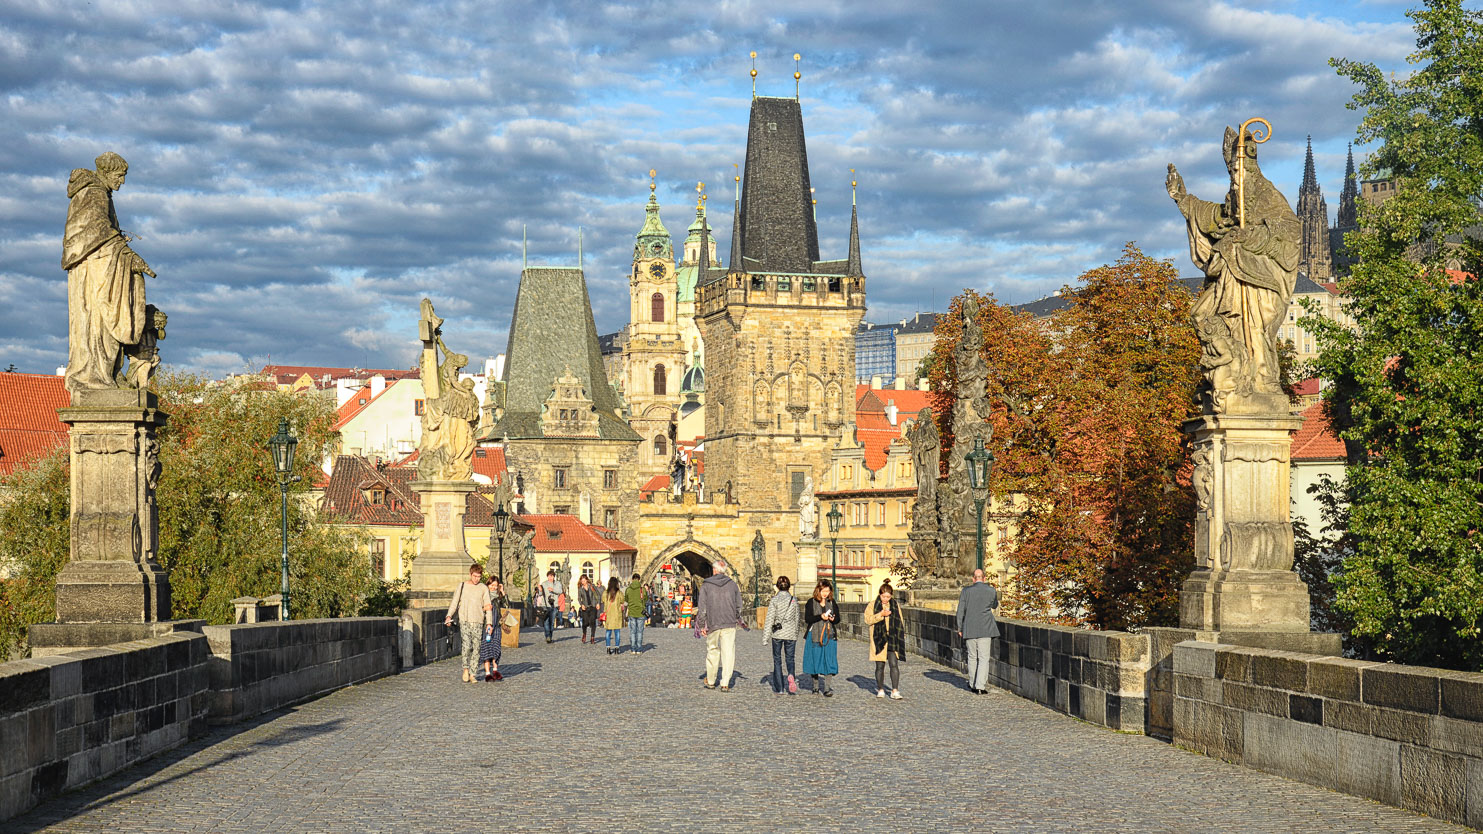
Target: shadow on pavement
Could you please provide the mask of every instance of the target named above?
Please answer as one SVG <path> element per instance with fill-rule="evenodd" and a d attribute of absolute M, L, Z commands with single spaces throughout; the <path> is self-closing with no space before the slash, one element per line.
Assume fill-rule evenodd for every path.
<path fill-rule="evenodd" d="M 972 692 L 965 678 L 959 674 L 936 669 L 930 669 L 924 672 L 924 677 L 937 682 L 949 684 L 956 688 L 966 692 Z"/>
<path fill-rule="evenodd" d="M 524 674 L 541 672 L 542 664 L 539 662 L 526 662 L 508 663 L 500 666 L 500 671 L 505 679 L 509 679 Z"/>
<path fill-rule="evenodd" d="M 855 684 L 861 690 L 874 695 L 876 688 L 876 682 L 873 678 L 862 675 L 852 675 L 846 679 L 847 682 Z"/>

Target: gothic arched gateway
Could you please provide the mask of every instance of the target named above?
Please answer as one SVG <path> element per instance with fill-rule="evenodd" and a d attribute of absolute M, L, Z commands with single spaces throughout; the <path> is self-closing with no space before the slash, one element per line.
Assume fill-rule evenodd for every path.
<path fill-rule="evenodd" d="M 662 550 L 641 573 L 645 581 L 651 580 L 663 564 L 671 564 L 681 566 L 689 573 L 702 579 L 709 577 L 712 573 L 711 565 L 716 560 L 722 558 L 720 552 L 705 543 L 692 539 L 687 539 L 675 543 Z"/>

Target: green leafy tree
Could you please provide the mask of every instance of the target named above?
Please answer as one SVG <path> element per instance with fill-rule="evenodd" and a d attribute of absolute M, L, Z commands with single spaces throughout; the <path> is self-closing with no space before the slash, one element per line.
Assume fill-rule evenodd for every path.
<path fill-rule="evenodd" d="M 1360 231 L 1347 234 L 1346 245 L 1358 260 L 1344 287 L 1355 331 L 1315 317 L 1303 320 L 1318 336 L 1321 352 L 1314 369 L 1330 381 L 1325 403 L 1349 453 L 1345 487 L 1352 548 L 1334 579 L 1336 608 L 1353 621 L 1353 634 L 1378 656 L 1404 662 L 1468 669 L 1483 669 L 1483 534 L 1483 283 L 1479 282 L 1483 187 L 1483 16 L 1454 0 L 1432 0 L 1408 15 L 1414 20 L 1418 49 L 1409 59 L 1415 72 L 1389 80 L 1372 64 L 1335 58 L 1331 64 L 1361 87 L 1349 107 L 1365 112 L 1357 133 L 1360 142 L 1378 145 L 1360 171 L 1367 177 L 1388 177 L 1398 184 L 1394 196 L 1378 206 L 1360 202 Z"/>
<path fill-rule="evenodd" d="M 308 494 L 317 468 L 334 439 L 334 404 L 322 398 L 274 391 L 257 381 L 220 383 L 189 376 L 166 374 L 154 386 L 169 420 L 160 433 L 162 471 L 157 487 L 160 562 L 171 578 L 173 616 L 222 623 L 231 621 L 233 597 L 273 595 L 280 587 L 281 488 L 266 443 L 286 417 L 300 441 L 294 470 L 299 479 L 290 485 L 288 513 L 292 614 L 296 619 L 355 615 L 371 587 L 367 543 L 362 533 L 322 523 Z M 55 576 L 68 557 L 69 528 L 68 461 L 64 448 L 5 479 L 0 507 L 0 562 L 12 575 L 0 587 L 0 640 L 14 648 L 28 624 L 53 619 Z"/>

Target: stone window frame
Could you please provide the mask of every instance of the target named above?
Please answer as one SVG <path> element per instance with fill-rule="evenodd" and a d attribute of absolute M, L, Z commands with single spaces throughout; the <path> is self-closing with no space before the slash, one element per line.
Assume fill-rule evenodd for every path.
<path fill-rule="evenodd" d="M 553 466 L 553 489 L 565 489 L 569 488 L 569 471 L 570 467 L 564 466 Z"/>
<path fill-rule="evenodd" d="M 603 468 L 603 489 L 618 489 L 617 469 L 613 468 Z"/>
<path fill-rule="evenodd" d="M 604 525 L 602 526 L 612 529 L 616 528 L 618 521 L 618 511 L 614 508 L 605 508 L 603 511 Z"/>
<path fill-rule="evenodd" d="M 666 301 L 663 293 L 655 291 L 650 298 L 651 312 L 651 322 L 662 323 L 666 321 Z"/>
<path fill-rule="evenodd" d="M 652 381 L 653 393 L 657 396 L 667 396 L 667 367 L 662 363 L 657 363 L 653 369 Z"/>

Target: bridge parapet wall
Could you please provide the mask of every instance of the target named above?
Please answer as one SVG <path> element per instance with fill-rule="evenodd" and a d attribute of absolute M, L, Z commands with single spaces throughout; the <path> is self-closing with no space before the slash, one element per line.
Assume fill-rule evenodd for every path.
<path fill-rule="evenodd" d="M 1483 674 L 1451 671 L 1196 641 L 1177 643 L 1173 655 L 1173 741 L 1188 749 L 1285 777 L 1476 827 L 1483 827 Z"/>
<path fill-rule="evenodd" d="M 995 662 L 989 678 L 994 685 L 1063 713 L 1115 730 L 1144 733 L 1151 657 L 1148 635 L 1093 630 L 1000 618 L 1001 637 L 994 641 Z M 907 606 L 903 610 L 908 651 L 960 671 L 966 670 L 966 656 L 953 613 Z M 869 638 L 863 622 L 863 603 L 841 603 L 841 633 L 862 640 Z"/>
<path fill-rule="evenodd" d="M 397 617 L 366 617 L 310 620 L 202 627 L 211 649 L 210 667 L 211 693 L 209 720 L 212 724 L 234 723 L 269 711 L 324 695 L 334 690 L 399 672 L 402 664 L 398 648 L 401 628 Z"/>
<path fill-rule="evenodd" d="M 208 643 L 201 634 L 178 632 L 132 642 L 0 664 L 0 820 L 7 819 L 65 791 L 112 774 L 206 732 L 209 695 Z"/>

